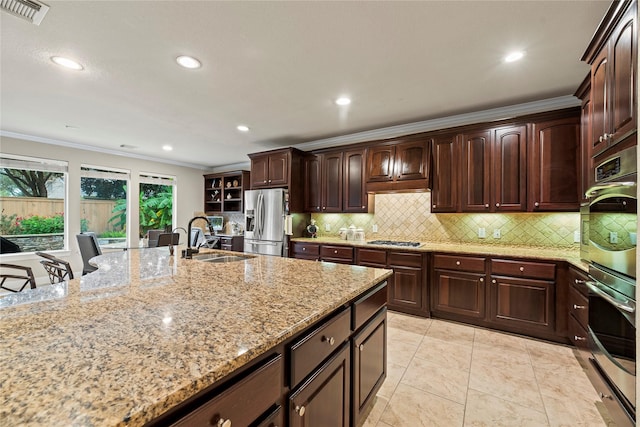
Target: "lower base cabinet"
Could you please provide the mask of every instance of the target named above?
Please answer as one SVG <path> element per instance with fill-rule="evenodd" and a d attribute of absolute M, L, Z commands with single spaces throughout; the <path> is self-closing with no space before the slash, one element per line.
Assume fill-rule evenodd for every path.
<path fill-rule="evenodd" d="M 434 274 L 432 311 L 436 313 L 449 313 L 472 318 L 484 319 L 485 315 L 485 283 L 484 274 L 471 273 L 450 271 L 446 270 L 435 270 Z"/>
<path fill-rule="evenodd" d="M 289 398 L 289 418 L 291 427 L 325 427 L 329 426 L 342 427 L 350 427 L 349 397 L 350 389 L 350 359 L 349 348 L 348 344 L 343 344 L 342 349 L 316 370 Z"/>

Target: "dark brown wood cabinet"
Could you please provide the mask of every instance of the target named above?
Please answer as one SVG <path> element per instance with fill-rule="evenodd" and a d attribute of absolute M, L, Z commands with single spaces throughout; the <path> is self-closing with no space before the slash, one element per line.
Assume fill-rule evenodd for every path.
<path fill-rule="evenodd" d="M 571 266 L 569 270 L 567 288 L 568 286 L 568 311 L 569 315 L 568 324 L 568 335 L 569 339 L 579 350 L 584 351 L 588 359 L 588 335 L 587 331 L 588 323 L 588 313 L 589 309 L 588 290 L 585 284 L 588 279 L 585 273 L 581 272 Z"/>
<path fill-rule="evenodd" d="M 459 211 L 458 193 L 459 185 L 458 173 L 459 169 L 459 146 L 457 137 L 454 135 L 441 135 L 433 138 L 432 143 L 433 158 L 431 188 L 432 213 L 442 213 L 455 212 Z"/>
<path fill-rule="evenodd" d="M 452 255 L 433 255 L 434 272 L 431 287 L 431 310 L 434 315 L 444 315 L 451 314 L 476 319 L 484 319 L 486 315 L 486 259 L 481 257 L 456 256 Z"/>
<path fill-rule="evenodd" d="M 223 250 L 242 252 L 244 251 L 244 236 L 238 235 L 234 236 L 228 235 L 221 235 L 220 238 L 220 248 Z"/>
<path fill-rule="evenodd" d="M 591 100 L 590 131 L 591 148 L 594 155 L 597 155 L 631 136 L 635 139 L 637 124 L 637 104 L 636 89 L 637 67 L 637 2 L 627 1 L 613 2 L 597 30 L 582 59 L 591 65 L 591 82 L 590 96 Z"/>
<path fill-rule="evenodd" d="M 411 314 L 422 315 L 428 314 L 429 310 L 427 296 L 426 274 L 427 270 L 426 254 L 407 252 L 402 252 L 393 250 L 388 252 L 388 268 L 393 269 L 394 273 L 392 277 L 388 280 L 388 308 Z"/>
<path fill-rule="evenodd" d="M 290 253 L 292 258 L 300 259 L 313 260 L 318 261 L 320 258 L 320 245 L 311 243 L 301 242 L 291 242 L 291 249 Z"/>
<path fill-rule="evenodd" d="M 270 188 L 287 188 L 289 191 L 289 212 L 302 212 L 305 204 L 304 171 L 304 160 L 307 155 L 303 152 L 294 148 L 288 148 L 249 154 L 251 161 L 251 189 Z"/>
<path fill-rule="evenodd" d="M 366 177 L 366 191 L 370 192 L 387 191 L 419 190 L 426 191 L 429 187 L 430 145 L 430 139 L 422 137 L 399 141 L 392 141 L 376 144 L 367 148 Z"/>
<path fill-rule="evenodd" d="M 322 202 L 321 212 L 326 213 L 337 213 L 342 212 L 343 204 L 343 152 L 335 152 L 322 154 L 321 166 L 322 174 L 321 186 Z"/>
<path fill-rule="evenodd" d="M 343 172 L 344 185 L 343 194 L 343 202 L 342 211 L 346 213 L 363 213 L 372 212 L 373 209 L 371 196 L 367 195 L 365 184 L 365 149 L 356 149 L 354 150 L 348 150 L 343 153 L 343 159 L 344 163 Z"/>
<path fill-rule="evenodd" d="M 540 211 L 579 211 L 578 169 L 578 144 L 580 131 L 579 122 L 579 116 L 534 123 L 532 127 L 533 137 L 529 147 L 528 164 L 528 210 L 533 212 Z"/>
<path fill-rule="evenodd" d="M 310 155 L 305 157 L 304 162 L 304 175 L 305 181 L 304 196 L 304 212 L 321 212 L 322 202 L 322 180 L 321 157 L 320 155 Z"/>
<path fill-rule="evenodd" d="M 352 264 L 353 260 L 354 248 L 349 246 L 335 245 L 326 245 L 322 244 L 320 248 L 320 259 L 323 261 L 340 263 L 345 264 Z"/>
<path fill-rule="evenodd" d="M 243 212 L 244 206 L 244 190 L 248 188 L 250 173 L 247 171 L 234 171 L 224 173 L 204 175 L 204 212 L 209 215 L 213 215 L 218 213 L 239 212 Z"/>
<path fill-rule="evenodd" d="M 588 74 L 574 95 L 581 99 L 580 128 L 580 141 L 579 145 L 580 149 L 579 156 L 579 198 L 581 203 L 587 202 L 586 192 L 595 182 L 593 170 L 591 128 L 591 110 L 592 106 L 591 99 L 591 84 L 590 75 Z"/>
<path fill-rule="evenodd" d="M 461 177 L 459 190 L 461 195 L 461 208 L 462 212 L 490 212 L 491 176 L 490 170 L 491 166 L 492 143 L 491 130 L 481 130 L 476 132 L 465 133 L 461 135 Z"/>

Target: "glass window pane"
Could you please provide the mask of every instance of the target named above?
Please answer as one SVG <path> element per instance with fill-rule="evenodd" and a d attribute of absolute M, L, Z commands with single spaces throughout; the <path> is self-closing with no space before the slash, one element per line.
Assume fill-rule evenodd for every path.
<path fill-rule="evenodd" d="M 149 230 L 161 230 L 170 231 L 174 228 L 173 221 L 173 209 L 174 185 L 161 185 L 141 182 L 140 187 L 139 200 L 140 228 L 139 230 L 141 238 L 145 238 Z"/>

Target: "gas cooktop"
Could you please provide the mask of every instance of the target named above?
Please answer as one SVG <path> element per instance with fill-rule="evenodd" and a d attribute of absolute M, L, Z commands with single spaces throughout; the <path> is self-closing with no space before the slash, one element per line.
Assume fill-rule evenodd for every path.
<path fill-rule="evenodd" d="M 383 245 L 404 246 L 414 247 L 418 247 L 422 244 L 418 242 L 401 241 L 385 240 L 376 240 L 372 241 L 367 242 L 370 244 Z"/>

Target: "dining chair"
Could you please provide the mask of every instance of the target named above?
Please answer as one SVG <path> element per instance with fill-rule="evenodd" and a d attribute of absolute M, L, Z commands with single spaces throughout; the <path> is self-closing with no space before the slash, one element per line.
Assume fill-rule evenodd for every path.
<path fill-rule="evenodd" d="M 35 279 L 31 268 L 29 267 L 11 264 L 0 263 L 0 288 L 13 292 L 21 292 L 29 283 L 31 289 L 36 289 L 36 284 Z M 16 281 L 21 288 L 17 290 L 6 286 L 5 284 L 16 283 Z"/>
<path fill-rule="evenodd" d="M 158 235 L 156 247 L 178 245 L 180 236 L 179 233 L 162 233 Z"/>
<path fill-rule="evenodd" d="M 95 234 L 90 232 L 76 235 L 80 251 L 83 261 L 83 270 L 82 275 L 85 275 L 98 269 L 89 263 L 90 259 L 102 253 Z"/>
<path fill-rule="evenodd" d="M 72 269 L 69 262 L 43 252 L 36 252 L 35 254 L 43 258 L 40 262 L 49 275 L 49 279 L 51 284 L 59 283 L 66 280 L 70 280 L 74 278 Z"/>
<path fill-rule="evenodd" d="M 161 234 L 166 233 L 166 230 L 157 229 L 155 230 L 149 230 L 148 233 L 148 247 L 150 248 L 159 246 L 158 243 L 158 239 Z"/>

